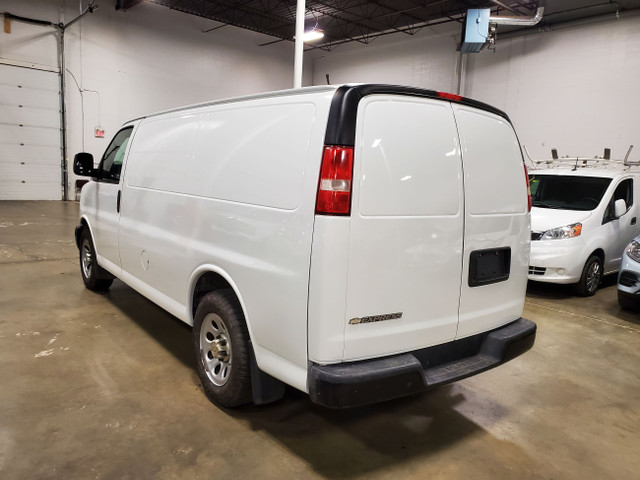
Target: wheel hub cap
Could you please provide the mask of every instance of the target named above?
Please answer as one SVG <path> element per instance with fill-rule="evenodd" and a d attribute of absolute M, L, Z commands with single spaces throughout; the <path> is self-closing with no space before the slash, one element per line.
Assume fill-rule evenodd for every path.
<path fill-rule="evenodd" d="M 587 287 L 590 291 L 594 291 L 598 286 L 600 279 L 601 274 L 600 269 L 600 265 L 597 263 L 593 263 L 590 268 L 587 278 Z"/>
<path fill-rule="evenodd" d="M 202 363 L 208 377 L 214 385 L 221 386 L 227 383 L 231 371 L 232 359 L 232 351 L 229 331 L 223 319 L 217 314 L 212 313 L 205 316 L 200 331 L 200 348 Z"/>
<path fill-rule="evenodd" d="M 224 361 L 228 360 L 228 354 L 226 346 L 226 339 L 221 337 L 215 339 L 211 344 L 210 352 L 215 359 L 219 360 Z"/>
<path fill-rule="evenodd" d="M 82 246 L 82 260 L 81 258 L 83 272 L 86 278 L 91 277 L 92 272 L 92 268 L 93 256 L 89 245 L 87 241 L 85 241 Z"/>

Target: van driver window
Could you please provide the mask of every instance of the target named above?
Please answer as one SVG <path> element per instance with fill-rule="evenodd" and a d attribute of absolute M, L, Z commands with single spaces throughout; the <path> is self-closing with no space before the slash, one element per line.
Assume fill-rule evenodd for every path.
<path fill-rule="evenodd" d="M 125 153 L 128 142 L 133 129 L 132 126 L 119 131 L 109 145 L 106 150 L 101 160 L 99 170 L 100 170 L 99 179 L 102 180 L 114 182 L 118 182 L 119 180 Z"/>
<path fill-rule="evenodd" d="M 614 205 L 615 201 L 621 199 L 625 201 L 627 212 L 633 204 L 633 179 L 626 179 L 617 186 L 605 212 L 604 219 L 605 222 L 609 221 L 614 219 Z"/>

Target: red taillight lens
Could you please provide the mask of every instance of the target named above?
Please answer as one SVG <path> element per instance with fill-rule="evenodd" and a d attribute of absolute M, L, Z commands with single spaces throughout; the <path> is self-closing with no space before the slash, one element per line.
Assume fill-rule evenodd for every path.
<path fill-rule="evenodd" d="M 325 146 L 323 154 L 320 178 L 317 197 L 316 208 L 316 214 L 345 215 L 349 215 L 350 211 L 351 197 L 351 189 L 353 165 L 353 147 Z"/>
<path fill-rule="evenodd" d="M 527 187 L 528 203 L 528 210 L 530 213 L 532 206 L 532 201 L 530 183 L 528 175 L 528 171 L 526 166 L 527 165 L 523 163 L 525 178 L 526 183 Z"/>
<path fill-rule="evenodd" d="M 445 92 L 437 92 L 437 95 L 441 98 L 456 101 L 460 101 L 464 98 L 462 96 Z"/>

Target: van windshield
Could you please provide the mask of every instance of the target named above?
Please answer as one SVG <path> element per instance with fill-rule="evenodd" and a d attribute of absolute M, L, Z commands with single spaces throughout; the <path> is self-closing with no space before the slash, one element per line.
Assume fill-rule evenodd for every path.
<path fill-rule="evenodd" d="M 611 182 L 611 178 L 552 175 L 539 175 L 531 174 L 529 178 L 532 200 L 532 206 L 546 208 L 585 211 L 590 211 L 596 208 L 599 204 L 607 188 Z"/>

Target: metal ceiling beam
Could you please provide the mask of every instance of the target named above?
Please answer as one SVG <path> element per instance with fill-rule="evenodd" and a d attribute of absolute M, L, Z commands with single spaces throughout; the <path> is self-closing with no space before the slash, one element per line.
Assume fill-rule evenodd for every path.
<path fill-rule="evenodd" d="M 383 0 L 306 0 L 305 18 L 308 24 L 312 16 L 317 19 L 325 34 L 324 40 L 310 48 L 331 49 L 333 46 L 353 41 L 368 43 L 380 36 L 395 33 L 413 34 L 428 25 L 457 21 L 470 8 L 507 9 L 521 16 L 523 11 L 532 4 L 537 5 L 538 0 L 407 0 L 400 1 Z M 295 1 L 291 0 L 148 0 L 169 8 L 271 36 L 283 40 L 292 41 L 294 36 Z M 129 6 L 137 3 L 141 0 L 116 0 L 120 4 Z"/>
<path fill-rule="evenodd" d="M 354 41 L 362 42 L 360 37 L 351 37 L 340 40 L 326 43 L 308 48 L 307 50 L 311 50 L 318 49 L 330 51 L 337 46 Z M 453 21 L 457 21 L 452 15 L 444 19 L 427 21 L 422 24 L 407 27 L 404 29 L 414 29 L 416 28 L 420 29 L 431 26 L 435 26 Z M 393 30 L 390 30 L 370 35 L 371 41 L 382 36 L 397 33 Z M 456 15 L 463 15 L 461 12 Z"/>
<path fill-rule="evenodd" d="M 134 7 L 135 6 L 143 1 L 144 0 L 116 0 L 116 4 L 115 9 L 118 10 L 127 10 Z"/>
<path fill-rule="evenodd" d="M 310 6 L 306 10 L 314 11 L 322 15 L 331 17 L 351 25 L 355 25 L 359 27 L 364 30 L 368 30 L 372 32 L 376 32 L 377 30 L 370 26 L 366 25 L 361 22 L 356 21 L 349 19 L 344 16 L 334 14 L 325 12 L 321 10 L 312 10 Z M 376 21 L 371 18 L 364 16 L 360 16 L 360 18 L 376 23 L 385 27 L 386 28 L 395 28 L 393 27 Z M 333 8 L 322 1 L 312 2 L 327 8 Z M 346 9 L 342 11 L 346 13 Z M 396 29 L 399 33 L 401 31 Z"/>
<path fill-rule="evenodd" d="M 492 0 L 493 3 L 506 9 L 517 15 L 523 15 L 523 12 L 511 7 L 503 2 L 498 0 Z"/>

